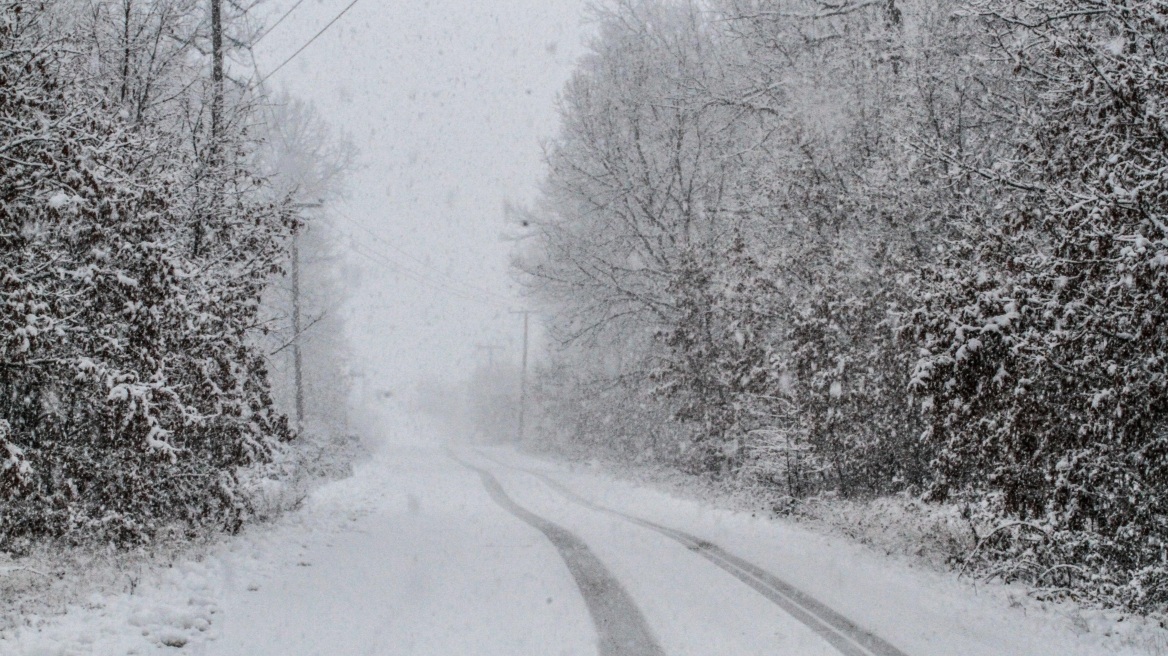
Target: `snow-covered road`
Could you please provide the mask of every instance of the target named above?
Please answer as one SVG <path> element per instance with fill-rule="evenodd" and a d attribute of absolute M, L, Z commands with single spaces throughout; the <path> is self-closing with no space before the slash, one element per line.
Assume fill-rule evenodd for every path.
<path fill-rule="evenodd" d="M 350 531 L 305 553 L 306 565 L 276 572 L 268 585 L 224 608 L 221 636 L 206 647 L 209 655 L 472 654 L 600 654 L 878 656 L 1114 653 L 1116 646 L 1093 643 L 1096 636 L 1078 634 L 1056 618 L 1029 618 L 997 597 L 976 598 L 965 585 L 889 562 L 861 548 L 808 533 L 794 527 L 709 508 L 518 454 L 511 450 L 417 444 L 384 452 L 355 478 L 319 495 L 320 508 L 364 498 L 369 507 Z"/>
<path fill-rule="evenodd" d="M 974 589 L 948 575 L 919 570 L 843 540 L 817 535 L 794 525 L 673 498 L 654 489 L 615 481 L 589 468 L 570 467 L 532 458 L 504 448 L 484 449 L 413 438 L 387 444 L 351 478 L 320 488 L 301 509 L 272 526 L 253 528 L 193 562 L 174 567 L 130 594 L 91 598 L 64 616 L 38 619 L 37 626 L 0 635 L 0 654 L 68 654 L 191 653 L 206 656 L 487 655 L 491 656 L 597 654 L 876 656 L 1152 654 L 1126 638 L 1107 637 L 1085 616 L 1013 606 L 1003 589 Z"/>
<path fill-rule="evenodd" d="M 762 568 L 727 552 L 716 544 L 685 532 L 670 528 L 640 517 L 598 505 L 582 497 L 552 477 L 536 470 L 514 466 L 496 457 L 486 456 L 494 463 L 532 475 L 570 501 L 589 510 L 614 516 L 662 535 L 700 556 L 756 591 L 813 631 L 845 656 L 905 656 L 904 652 L 854 623 L 809 595 Z M 816 643 L 810 640 L 798 653 L 820 652 L 820 646 L 810 647 Z"/>
<path fill-rule="evenodd" d="M 539 535 L 497 506 L 483 490 L 477 477 L 453 463 L 439 449 L 401 448 L 383 461 L 380 473 L 335 486 L 317 499 L 318 511 L 344 516 L 355 502 L 366 504 L 352 520 L 350 529 L 310 542 L 294 566 L 280 569 L 256 591 L 233 598 L 223 607 L 222 634 L 206 646 L 206 653 L 227 656 L 381 654 L 586 654 L 590 652 L 588 614 L 554 548 Z"/>

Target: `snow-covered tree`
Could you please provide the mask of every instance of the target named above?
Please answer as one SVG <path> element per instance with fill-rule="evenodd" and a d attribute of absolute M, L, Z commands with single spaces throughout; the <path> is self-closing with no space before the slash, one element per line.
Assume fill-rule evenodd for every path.
<path fill-rule="evenodd" d="M 1168 603 L 1168 565 L 1164 560 L 1168 428 L 1165 295 L 1168 291 L 1168 231 L 1165 227 L 1167 61 L 1164 54 L 1168 8 L 1153 2 L 1062 0 L 1055 2 L 975 2 L 971 8 L 986 25 L 989 88 L 1007 88 L 970 120 L 1007 120 L 993 135 L 998 146 L 992 157 L 975 159 L 942 150 L 935 156 L 951 163 L 955 175 L 971 181 L 960 206 L 963 234 L 947 247 L 945 261 L 924 280 L 924 298 L 914 320 L 924 350 L 914 380 L 930 423 L 929 439 L 940 448 L 934 493 L 940 497 L 968 494 L 990 501 L 989 513 L 1031 524 L 1045 539 L 1037 561 L 1043 568 L 1071 563 L 1088 565 L 1098 578 L 1048 580 L 1028 565 L 1018 571 L 1044 585 L 1056 583 L 1116 590 L 1125 602 L 1146 607 Z M 1017 539 L 1007 551 L 1034 553 L 1029 540 Z"/>
<path fill-rule="evenodd" d="M 246 93 L 235 93 L 218 134 L 207 130 L 200 51 L 182 37 L 205 8 L 191 3 L 120 3 L 129 21 L 121 32 L 99 29 L 113 3 L 92 3 L 92 12 L 78 14 L 74 2 L 0 2 L 0 391 L 0 501 L 0 548 L 15 549 L 26 539 L 39 536 L 133 544 L 170 529 L 234 528 L 249 515 L 248 499 L 240 493 L 242 477 L 270 458 L 290 432 L 270 400 L 264 355 L 250 337 L 258 327 L 260 294 L 281 262 L 296 221 L 285 202 L 271 197 L 246 162 L 254 144 L 248 133 Z M 155 36 L 158 48 L 152 51 L 125 40 L 138 29 Z M 116 41 L 123 47 L 122 66 L 108 65 Z"/>
<path fill-rule="evenodd" d="M 291 200 L 302 220 L 282 267 L 265 292 L 263 308 L 265 331 L 259 343 L 269 356 L 273 387 L 278 406 L 283 412 L 300 423 L 297 450 L 300 461 L 322 471 L 346 466 L 350 457 L 349 398 L 352 388 L 343 312 L 347 281 L 340 254 L 341 236 L 334 204 L 345 195 L 344 177 L 354 166 L 355 148 L 345 136 L 337 134 L 313 105 L 280 92 L 265 100 L 258 119 L 265 138 L 252 164 L 267 177 L 267 192 L 278 198 Z"/>
<path fill-rule="evenodd" d="M 565 344 L 541 374 L 538 398 L 545 414 L 564 417 L 561 433 L 626 458 L 650 453 L 684 467 L 758 476 L 794 497 L 824 491 L 865 496 L 919 490 L 936 500 L 965 504 L 975 526 L 990 527 L 975 556 L 997 573 L 1141 608 L 1168 605 L 1168 567 L 1164 560 L 1168 489 L 1164 307 L 1168 245 L 1165 229 L 1165 9 L 1161 3 L 1123 0 L 890 0 L 877 2 L 809 0 L 622 0 L 599 12 L 597 39 L 563 96 L 563 133 L 548 146 L 549 175 L 541 199 L 525 216 L 533 230 L 517 262 L 531 291 L 552 314 L 552 333 Z M 626 427 L 669 445 L 648 450 Z"/>

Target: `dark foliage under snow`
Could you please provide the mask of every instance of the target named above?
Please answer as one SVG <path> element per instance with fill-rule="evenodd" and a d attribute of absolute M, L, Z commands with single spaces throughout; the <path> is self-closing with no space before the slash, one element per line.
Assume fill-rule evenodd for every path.
<path fill-rule="evenodd" d="M 50 537 L 128 545 L 148 540 L 163 530 L 237 526 L 250 512 L 239 490 L 244 467 L 266 461 L 289 433 L 285 420 L 271 409 L 263 353 L 251 346 L 263 286 L 278 269 L 294 224 L 286 205 L 266 199 L 255 173 L 248 169 L 247 97 L 230 93 L 220 110 L 203 101 L 217 91 L 203 79 L 203 58 L 193 45 L 201 39 L 202 9 L 183 2 L 133 3 L 1 2 L 0 7 L 0 550 L 18 550 L 27 538 Z M 212 134 L 209 111 L 222 112 Z"/>

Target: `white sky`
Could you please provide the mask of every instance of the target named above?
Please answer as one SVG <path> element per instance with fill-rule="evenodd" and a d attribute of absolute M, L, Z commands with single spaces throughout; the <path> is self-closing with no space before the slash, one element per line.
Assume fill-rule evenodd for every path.
<path fill-rule="evenodd" d="M 427 264 L 427 277 L 448 287 L 450 279 L 490 290 L 502 300 L 471 292 L 472 300 L 423 284 L 351 250 L 348 254 L 363 272 L 352 301 L 350 330 L 359 363 L 378 383 L 397 389 L 417 379 L 460 379 L 486 355 L 475 344 L 499 344 L 507 347 L 495 357 L 519 362 L 522 320 L 506 310 L 523 306 L 508 271 L 510 243 L 502 240 L 504 199 L 529 201 L 544 173 L 539 142 L 556 134 L 555 99 L 583 48 L 583 0 L 361 0 L 350 12 L 268 82 L 312 102 L 335 127 L 349 133 L 360 150 L 361 169 L 349 178 L 350 198 L 332 209 L 359 249 L 419 271 L 423 268 L 401 252 Z M 263 74 L 277 66 L 345 7 L 350 0 L 307 0 L 256 47 L 256 58 Z M 271 0 L 266 9 L 271 25 L 295 0 Z"/>

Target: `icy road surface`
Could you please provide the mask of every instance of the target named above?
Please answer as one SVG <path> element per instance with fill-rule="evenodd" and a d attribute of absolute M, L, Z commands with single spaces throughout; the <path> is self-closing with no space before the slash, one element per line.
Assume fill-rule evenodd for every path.
<path fill-rule="evenodd" d="M 1150 653 L 1081 626 L 1056 613 L 1030 614 L 1009 606 L 1003 594 L 975 593 L 968 583 L 910 568 L 841 540 L 815 535 L 792 525 L 716 509 L 504 449 L 442 444 L 419 435 L 386 445 L 351 478 L 320 488 L 298 513 L 225 542 L 197 562 L 181 564 L 129 594 L 92 598 L 63 616 L 40 619 L 37 627 L 0 634 L 0 654 L 186 654 L 210 656 L 484 655 L 513 656 L 598 655 L 1003 656 Z"/>

